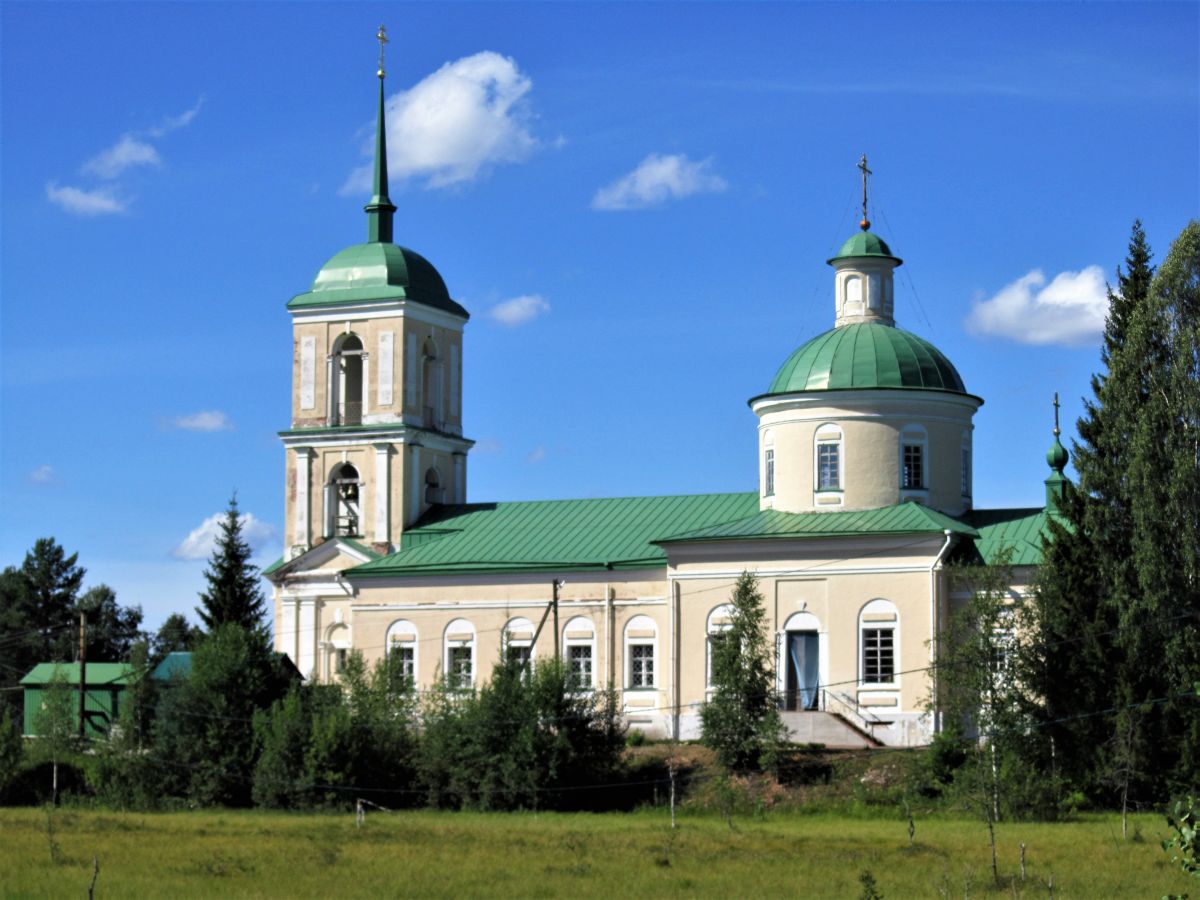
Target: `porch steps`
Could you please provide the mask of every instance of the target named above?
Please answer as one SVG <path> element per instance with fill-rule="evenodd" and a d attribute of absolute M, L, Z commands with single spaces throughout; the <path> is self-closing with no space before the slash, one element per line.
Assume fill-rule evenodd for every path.
<path fill-rule="evenodd" d="M 807 711 L 803 712 L 781 712 L 784 727 L 789 731 L 789 740 L 796 743 L 820 743 L 832 749 L 856 749 L 882 747 L 883 744 L 836 713 L 821 711 Z"/>

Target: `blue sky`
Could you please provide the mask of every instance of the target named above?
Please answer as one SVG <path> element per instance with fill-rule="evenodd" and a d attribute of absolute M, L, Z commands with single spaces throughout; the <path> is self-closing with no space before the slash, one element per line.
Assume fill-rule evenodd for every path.
<path fill-rule="evenodd" d="M 38 536 L 53 535 L 126 604 L 141 603 L 151 624 L 195 605 L 206 546 L 204 525 L 236 489 L 264 563 L 280 553 L 284 456 L 275 432 L 288 426 L 291 328 L 284 306 L 338 249 L 366 238 L 360 175 L 374 124 L 376 25 L 387 23 L 391 152 L 397 240 L 430 258 L 473 317 L 468 327 L 463 385 L 473 501 L 755 489 L 755 420 L 747 406 L 795 346 L 833 325 L 832 271 L 823 263 L 855 229 L 860 154 L 871 159 L 873 227 L 906 262 L 897 276 L 897 323 L 937 343 L 986 403 L 976 418 L 976 506 L 1040 505 L 1054 390 L 1061 391 L 1069 435 L 1097 362 L 1104 285 L 1124 256 L 1132 220 L 1141 217 L 1157 259 L 1200 206 L 1200 8 L 1198 4 L 220 4 L 4 3 L 0 7 L 2 265 L 0 284 L 0 564 L 17 564 Z"/>

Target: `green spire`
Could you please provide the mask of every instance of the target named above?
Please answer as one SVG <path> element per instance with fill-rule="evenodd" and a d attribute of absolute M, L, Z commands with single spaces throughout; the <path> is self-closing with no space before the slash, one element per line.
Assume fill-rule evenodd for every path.
<path fill-rule="evenodd" d="M 1056 512 L 1070 482 L 1064 474 L 1064 470 L 1069 460 L 1069 453 L 1060 441 L 1059 412 L 1059 399 L 1056 391 L 1054 398 L 1055 417 L 1054 436 L 1054 441 L 1046 456 L 1047 462 L 1052 470 L 1051 474 L 1044 482 L 1046 490 L 1046 505 L 1048 510 Z"/>
<path fill-rule="evenodd" d="M 389 42 L 382 24 L 376 37 L 380 44 L 380 56 L 377 74 L 379 78 L 379 99 L 376 140 L 373 196 L 364 208 L 368 215 L 368 243 L 391 243 L 393 239 L 393 214 L 396 208 L 388 196 L 384 82 L 386 74 L 384 66 L 384 45 Z"/>

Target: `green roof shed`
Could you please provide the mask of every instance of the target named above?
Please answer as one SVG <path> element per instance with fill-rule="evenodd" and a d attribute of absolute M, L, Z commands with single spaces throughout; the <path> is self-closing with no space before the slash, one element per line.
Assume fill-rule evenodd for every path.
<path fill-rule="evenodd" d="M 125 663 L 87 663 L 84 707 L 85 733 L 89 736 L 105 735 L 120 713 L 120 698 L 132 677 L 133 667 Z M 39 663 L 19 681 L 24 688 L 24 716 L 23 731 L 26 736 L 37 736 L 38 726 L 46 696 L 56 679 L 64 682 L 75 698 L 73 710 L 78 710 L 77 698 L 80 680 L 80 663 Z"/>

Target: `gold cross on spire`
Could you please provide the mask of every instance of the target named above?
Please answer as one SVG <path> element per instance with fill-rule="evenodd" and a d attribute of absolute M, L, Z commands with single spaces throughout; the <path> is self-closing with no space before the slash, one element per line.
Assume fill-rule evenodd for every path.
<path fill-rule="evenodd" d="M 1060 435 L 1059 416 L 1059 409 L 1060 405 L 1058 392 L 1056 391 L 1054 395 L 1054 402 L 1053 400 L 1055 423 L 1053 432 L 1056 437 Z"/>
<path fill-rule="evenodd" d="M 862 219 L 860 223 L 861 229 L 865 231 L 871 227 L 867 217 L 867 202 L 868 198 L 867 187 L 867 177 L 874 173 L 868 168 L 866 155 L 863 154 L 857 167 L 862 173 L 863 194 L 862 207 Z"/>
<path fill-rule="evenodd" d="M 386 32 L 385 26 L 381 24 L 376 36 L 380 46 L 380 52 L 378 69 L 377 74 L 380 79 L 384 79 L 386 75 L 384 60 L 384 52 L 385 46 L 389 41 Z"/>

